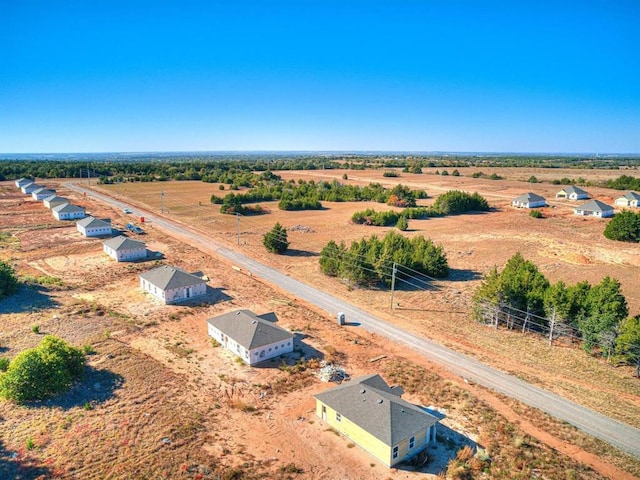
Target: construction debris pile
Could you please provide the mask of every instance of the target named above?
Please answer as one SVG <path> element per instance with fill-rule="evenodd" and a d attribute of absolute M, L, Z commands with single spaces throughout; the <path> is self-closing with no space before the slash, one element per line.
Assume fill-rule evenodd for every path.
<path fill-rule="evenodd" d="M 341 383 L 342 381 L 349 380 L 349 375 L 343 369 L 336 365 L 329 363 L 324 360 L 320 361 L 320 367 L 316 375 L 321 381 L 326 382 L 332 382 Z"/>
<path fill-rule="evenodd" d="M 315 233 L 315 230 L 307 226 L 301 225 L 295 225 L 295 226 L 287 228 L 288 231 L 296 231 L 306 233 Z"/>

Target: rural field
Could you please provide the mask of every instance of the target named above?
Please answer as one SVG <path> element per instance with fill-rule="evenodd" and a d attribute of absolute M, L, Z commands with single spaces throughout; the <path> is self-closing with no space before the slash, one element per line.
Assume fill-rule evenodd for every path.
<path fill-rule="evenodd" d="M 637 283 L 640 278 L 640 246 L 607 241 L 601 234 L 606 221 L 573 217 L 569 202 L 551 200 L 560 186 L 525 182 L 533 173 L 542 181 L 551 172 L 555 178 L 593 175 L 616 177 L 621 171 L 482 169 L 487 174 L 498 172 L 505 180 L 472 179 L 469 170 L 460 168 L 461 177 L 401 174 L 399 178 L 384 178 L 381 171 L 319 171 L 279 172 L 284 178 L 409 185 L 427 190 L 429 205 L 438 194 L 454 188 L 480 192 L 495 209 L 491 213 L 410 221 L 407 235 L 424 235 L 443 245 L 453 270 L 450 278 L 425 291 L 396 290 L 392 311 L 389 291 L 353 288 L 321 274 L 317 264 L 320 250 L 331 239 L 349 241 L 389 230 L 350 224 L 349 218 L 357 210 L 391 208 L 375 203 L 325 203 L 322 212 L 282 212 L 275 203 L 264 203 L 270 214 L 239 219 L 223 214 L 209 201 L 212 194 L 223 195 L 218 185 L 187 181 L 91 186 L 133 205 L 134 216 L 71 192 L 62 181 L 46 182 L 96 216 L 110 218 L 117 229 L 132 221 L 145 229 L 148 250 L 163 254 L 145 263 L 117 264 L 103 254 L 100 240 L 81 238 L 73 223 L 57 222 L 43 205 L 19 193 L 11 182 L 0 182 L 0 259 L 11 262 L 28 285 L 0 303 L 0 355 L 9 357 L 37 344 L 45 333 L 55 334 L 78 346 L 92 345 L 87 377 L 63 397 L 25 407 L 0 402 L 0 478 L 191 478 L 195 479 L 288 478 L 403 479 L 432 478 L 444 470 L 450 479 L 487 474 L 488 478 L 633 478 L 640 476 L 640 461 L 521 404 L 466 382 L 393 343 L 354 327 L 340 328 L 329 315 L 233 269 L 227 262 L 198 250 L 140 218 L 147 209 L 209 234 L 211 238 L 341 297 L 413 332 L 429 337 L 624 422 L 640 427 L 640 386 L 630 367 L 615 367 L 572 346 L 549 347 L 541 338 L 480 326 L 470 316 L 470 298 L 485 272 L 495 265 L 500 267 L 518 250 L 551 280 L 599 282 L 606 274 L 620 279 L 632 314 L 640 313 Z M 320 358 L 338 364 L 352 376 L 380 372 L 388 381 L 405 386 L 407 401 L 440 408 L 444 415 L 437 445 L 424 465 L 388 470 L 315 418 L 313 395 L 331 386 L 314 377 Z M 277 313 L 280 325 L 296 332 L 296 348 L 283 367 L 278 360 L 250 370 L 207 339 L 205 319 L 238 308 Z M 197 302 L 176 306 L 160 305 L 138 290 L 138 275 L 158 264 L 176 265 L 189 271 L 201 271 L 210 278 L 210 294 Z M 546 219 L 535 219 L 510 207 L 510 199 L 529 190 L 545 195 L 552 206 L 544 209 Z M 277 221 L 289 229 L 290 252 L 281 256 L 266 254 L 261 238 Z M 466 445 L 482 447 L 491 459 L 487 464 L 458 452 Z M 619 192 L 598 188 L 588 191 L 609 204 Z"/>

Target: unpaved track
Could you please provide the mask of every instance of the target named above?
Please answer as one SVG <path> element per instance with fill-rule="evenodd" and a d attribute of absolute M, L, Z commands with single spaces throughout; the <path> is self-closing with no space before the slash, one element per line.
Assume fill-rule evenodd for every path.
<path fill-rule="evenodd" d="M 296 297 L 317 306 L 332 315 L 344 311 L 348 323 L 358 324 L 365 329 L 405 345 L 456 374 L 543 411 L 558 419 L 568 422 L 583 431 L 609 443 L 640 459 L 640 430 L 581 406 L 543 389 L 536 387 L 471 358 L 424 338 L 415 336 L 364 311 L 342 300 L 292 278 L 272 268 L 255 261 L 239 252 L 226 248 L 204 235 L 145 210 L 144 216 L 166 232 L 189 240 L 200 249 L 223 257 L 252 275 L 256 276 L 289 292 Z M 73 183 L 66 183 L 68 187 L 122 209 L 126 207 L 139 211 L 140 209 Z"/>

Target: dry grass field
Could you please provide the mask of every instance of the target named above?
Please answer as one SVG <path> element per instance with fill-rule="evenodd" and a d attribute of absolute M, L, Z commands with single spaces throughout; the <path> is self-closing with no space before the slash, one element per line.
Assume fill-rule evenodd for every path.
<path fill-rule="evenodd" d="M 15 265 L 19 274 L 41 284 L 22 288 L 18 294 L 0 302 L 0 355 L 9 357 L 38 343 L 44 333 L 53 333 L 77 345 L 93 345 L 86 379 L 60 398 L 22 408 L 0 401 L 0 478 L 190 478 L 194 479 L 289 478 L 401 479 L 431 478 L 449 466 L 448 479 L 479 475 L 488 467 L 488 478 L 633 478 L 640 475 L 640 462 L 553 419 L 463 380 L 387 341 L 355 328 L 338 328 L 333 319 L 272 287 L 235 271 L 231 266 L 171 237 L 152 224 L 144 223 L 149 250 L 163 252 L 163 260 L 119 265 L 103 255 L 100 240 L 81 238 L 73 224 L 55 221 L 47 209 L 18 192 L 9 181 L 0 184 L 0 258 Z M 389 311 L 389 292 L 351 289 L 318 273 L 317 254 L 329 238 L 351 240 L 387 230 L 349 225 L 349 217 L 363 204 L 331 204 L 326 211 L 285 213 L 272 206 L 270 215 L 240 219 L 240 250 L 374 311 L 384 317 L 584 403 L 636 425 L 640 424 L 638 385 L 627 368 L 616 369 L 573 348 L 549 348 L 537 338 L 482 328 L 468 318 L 468 299 L 481 273 L 494 264 L 500 265 L 515 251 L 512 236 L 522 223 L 540 235 L 540 241 L 528 240 L 529 255 L 553 281 L 558 278 L 599 280 L 606 257 L 596 255 L 598 244 L 604 249 L 612 242 L 597 238 L 603 223 L 577 220 L 550 209 L 544 225 L 491 199 L 500 210 L 486 215 L 411 222 L 409 234 L 423 233 L 444 244 L 455 275 L 436 292 L 397 292 L 398 309 Z M 352 376 L 380 371 L 389 381 L 405 384 L 409 401 L 441 407 L 446 416 L 439 434 L 439 447 L 431 451 L 427 466 L 387 470 L 346 439 L 332 434 L 314 414 L 313 394 L 329 387 L 312 375 L 318 358 L 336 359 Z M 237 308 L 248 308 L 260 313 L 275 311 L 282 326 L 298 332 L 296 353 L 286 360 L 290 364 L 305 356 L 304 368 L 294 373 L 278 368 L 278 361 L 250 370 L 207 340 L 205 318 Z M 221 215 L 208 199 L 219 186 L 192 182 L 99 187 L 144 209 L 159 210 L 161 190 L 169 217 L 211 234 L 214 239 L 237 247 L 237 219 Z M 212 291 L 205 301 L 177 306 L 160 305 L 138 291 L 138 275 L 160 262 L 208 274 Z M 535 251 L 565 217 L 594 242 L 581 253 L 593 263 L 573 263 Z M 289 232 L 292 254 L 283 256 L 266 255 L 260 237 L 278 221 L 288 227 L 303 226 Z M 86 206 L 96 216 L 111 218 L 115 227 L 122 227 L 134 217 L 75 194 L 58 182 L 58 193 Z M 462 448 L 473 444 L 488 450 L 491 466 L 469 457 Z M 629 291 L 632 274 L 622 280 L 634 313 L 638 308 Z M 621 271 L 638 269 L 623 256 L 623 263 L 610 263 Z M 382 181 L 381 172 L 358 172 L 367 183 L 367 174 Z M 569 250 L 581 242 L 575 238 L 562 240 Z M 492 234 L 493 247 L 474 236 Z M 447 185 L 424 185 L 431 195 Z M 431 175 L 411 176 L 412 182 L 432 180 Z M 312 172 L 288 172 L 295 179 Z M 343 172 L 314 172 L 319 177 Z M 626 246 L 631 259 L 638 251 Z M 369 360 L 382 355 L 387 357 L 374 363 Z"/>

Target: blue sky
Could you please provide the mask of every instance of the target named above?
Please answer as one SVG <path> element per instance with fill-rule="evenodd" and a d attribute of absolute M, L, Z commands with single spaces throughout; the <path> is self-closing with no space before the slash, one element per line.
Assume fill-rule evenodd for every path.
<path fill-rule="evenodd" d="M 349 150 L 640 153 L 640 1 L 375 1 L 324 0 L 272 1 L 130 1 L 108 0 L 22 1 L 0 0 L 0 152 L 206 151 L 211 150 Z"/>

